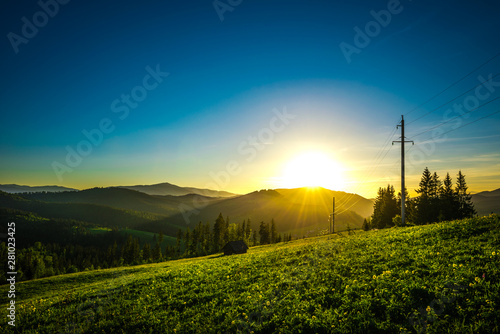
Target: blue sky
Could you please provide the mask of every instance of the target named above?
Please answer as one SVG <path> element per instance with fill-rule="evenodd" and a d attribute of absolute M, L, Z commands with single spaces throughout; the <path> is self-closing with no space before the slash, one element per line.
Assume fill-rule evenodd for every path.
<path fill-rule="evenodd" d="M 387 140 L 398 140 L 399 132 L 391 135 L 402 114 L 406 114 L 406 136 L 417 144 L 408 151 L 407 172 L 409 189 L 416 187 L 421 173 L 426 166 L 443 177 L 448 170 L 453 177 L 461 168 L 473 192 L 500 188 L 500 113 L 485 117 L 500 109 L 498 76 L 479 91 L 481 99 L 474 90 L 437 110 L 433 110 L 481 83 L 479 77 L 496 76 L 500 67 L 498 36 L 500 5 L 494 1 L 327 1 L 110 1 L 103 3 L 40 1 L 3 2 L 0 26 L 3 35 L 1 51 L 0 182 L 35 185 L 56 184 L 77 188 L 169 182 L 185 186 L 209 186 L 240 193 L 288 185 L 282 171 L 303 152 L 320 151 L 337 164 L 335 172 L 343 176 L 325 186 L 373 197 L 378 187 L 390 182 L 399 186 L 399 146 L 383 146 Z M 458 115 L 452 103 L 469 103 L 464 115 L 438 128 L 446 137 L 429 132 L 411 137 Z M 486 65 L 417 110 L 409 112 L 490 59 Z M 67 161 L 68 150 L 79 151 L 86 153 Z M 356 48 L 347 58 L 340 45 Z M 95 133 L 93 144 L 82 132 Z M 291 115 L 278 125 L 277 115 Z M 475 102 L 482 104 L 495 100 L 473 111 Z"/>

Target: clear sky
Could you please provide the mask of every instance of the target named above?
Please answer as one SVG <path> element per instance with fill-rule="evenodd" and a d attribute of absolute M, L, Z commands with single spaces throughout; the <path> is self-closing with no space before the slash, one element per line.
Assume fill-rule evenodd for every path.
<path fill-rule="evenodd" d="M 415 189 L 425 166 L 443 178 L 448 171 L 454 177 L 461 168 L 472 192 L 500 188 L 500 112 L 500 77 L 500 43 L 499 1 L 330 1 L 220 0 L 104 1 L 2 1 L 0 17 L 1 40 L 0 119 L 0 182 L 30 185 L 54 184 L 76 188 L 168 182 L 184 186 L 207 187 L 242 193 L 264 188 L 318 185 L 374 197 L 379 186 L 394 184 L 399 191 L 400 145 L 390 143 L 401 135 L 396 126 L 404 113 L 407 138 L 416 142 L 407 146 L 407 186 Z M 420 106 L 447 88 L 441 95 Z"/>

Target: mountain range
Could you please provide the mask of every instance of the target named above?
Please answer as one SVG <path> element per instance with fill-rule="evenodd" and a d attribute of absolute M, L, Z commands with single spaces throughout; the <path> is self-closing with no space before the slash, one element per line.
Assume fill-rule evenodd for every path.
<path fill-rule="evenodd" d="M 220 191 L 205 189 L 181 187 L 168 183 L 161 184 L 111 187 L 80 190 L 55 186 L 34 187 L 13 185 L 0 185 L 0 208 L 15 209 L 33 213 L 48 218 L 70 219 L 88 222 L 101 226 L 123 228 L 132 228 L 152 232 L 162 232 L 173 237 L 178 229 L 192 228 L 199 222 L 213 222 L 220 213 L 229 218 L 231 223 L 240 223 L 244 220 L 250 219 L 255 229 L 261 221 L 269 222 L 274 219 L 278 232 L 285 233 L 292 233 L 298 236 L 314 234 L 329 227 L 328 217 L 332 212 L 332 197 L 336 199 L 335 218 L 335 231 L 361 227 L 363 219 L 371 215 L 373 211 L 373 200 L 354 194 L 319 188 L 307 188 L 262 190 L 243 195 Z M 473 201 L 479 215 L 486 215 L 492 212 L 500 213 L 500 189 L 472 194 Z"/>
<path fill-rule="evenodd" d="M 0 207 L 34 213 L 47 218 L 71 219 L 89 222 L 101 226 L 123 228 L 133 228 L 153 232 L 161 231 L 168 235 L 174 236 L 177 229 L 193 228 L 198 222 L 213 222 L 220 213 L 229 218 L 232 223 L 240 223 L 244 220 L 250 219 L 255 229 L 261 221 L 270 222 L 273 218 L 279 233 L 294 233 L 300 236 L 328 229 L 328 218 L 332 210 L 332 197 L 336 196 L 336 230 L 344 230 L 348 227 L 359 228 L 364 218 L 370 215 L 373 209 L 373 202 L 358 195 L 333 191 L 322 188 L 310 189 L 306 188 L 290 189 L 262 190 L 243 195 L 238 195 L 224 192 L 194 188 L 185 188 L 163 183 L 158 185 L 146 186 L 95 188 L 82 190 L 48 192 L 29 191 L 31 188 L 15 188 L 28 191 L 16 194 L 0 193 Z M 205 196 L 192 191 L 211 194 L 217 196 Z M 152 192 L 152 195 L 134 189 Z"/>
<path fill-rule="evenodd" d="M 500 214 L 500 188 L 492 191 L 485 191 L 477 193 L 472 195 L 472 200 L 475 206 L 476 210 L 479 216 L 488 215 L 491 213 L 495 213 Z"/>
<path fill-rule="evenodd" d="M 191 194 L 196 194 L 204 196 L 215 197 L 231 197 L 236 195 L 236 194 L 224 191 L 220 191 L 208 189 L 203 189 L 191 187 L 181 187 L 173 184 L 165 183 L 150 185 L 121 186 L 117 187 L 140 191 L 149 195 L 166 195 L 181 196 Z"/>
<path fill-rule="evenodd" d="M 58 186 L 53 185 L 51 186 L 31 186 L 12 184 L 0 184 L 0 191 L 8 193 L 13 193 L 36 192 L 49 192 L 72 191 L 77 191 L 77 189 Z"/>
<path fill-rule="evenodd" d="M 231 197 L 236 195 L 236 194 L 224 191 L 219 191 L 215 190 L 190 187 L 181 187 L 167 182 L 158 184 L 148 185 L 120 186 L 116 187 L 140 191 L 149 195 L 164 195 L 181 196 L 191 194 L 195 194 L 212 197 Z M 53 186 L 31 186 L 11 184 L 0 184 L 0 190 L 9 193 L 21 193 L 32 192 L 36 193 L 41 192 L 53 192 L 74 191 L 78 191 L 78 189 L 52 185 Z"/>

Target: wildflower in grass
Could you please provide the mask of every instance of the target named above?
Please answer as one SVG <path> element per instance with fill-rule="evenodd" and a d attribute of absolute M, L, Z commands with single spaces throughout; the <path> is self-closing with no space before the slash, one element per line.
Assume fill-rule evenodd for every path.
<path fill-rule="evenodd" d="M 494 252 L 493 250 L 492 255 L 495 256 L 496 254 L 495 250 Z"/>
<path fill-rule="evenodd" d="M 431 307 L 429 306 L 427 306 L 426 311 L 429 312 L 431 311 Z"/>

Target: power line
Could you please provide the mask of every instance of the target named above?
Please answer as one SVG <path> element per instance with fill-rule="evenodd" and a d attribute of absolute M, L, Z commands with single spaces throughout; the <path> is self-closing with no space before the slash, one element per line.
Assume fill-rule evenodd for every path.
<path fill-rule="evenodd" d="M 497 54 L 489 59 L 485 62 L 480 65 L 473 70 L 468 73 L 443 90 L 433 96 L 429 99 L 423 103 L 419 105 L 405 114 L 405 116 L 406 116 L 417 110 L 443 93 L 468 77 L 473 73 L 484 66 L 489 63 L 500 55 L 500 53 L 497 53 Z"/>
<path fill-rule="evenodd" d="M 459 83 L 484 66 L 492 61 L 500 55 L 500 53 L 498 53 L 490 58 L 456 81 L 443 90 L 433 96 L 421 104 L 409 111 L 403 116 L 409 115 L 434 99 Z M 387 149 L 383 155 L 382 154 L 386 148 L 391 139 L 394 135 L 397 129 L 397 127 L 389 136 L 384 145 L 382 149 L 376 154 L 375 160 L 374 167 L 372 167 L 365 180 L 372 175 L 381 163 L 385 158 L 390 150 L 392 146 Z M 424 117 L 430 113 L 453 101 L 474 89 L 480 85 L 478 85 L 470 90 L 460 95 L 449 101 L 445 104 L 429 112 L 413 121 L 407 124 L 412 123 Z M 359 200 L 359 199 L 343 210 L 336 214 L 340 214 L 347 211 L 355 205 Z M 481 119 L 491 116 L 499 112 L 499 111 L 487 116 L 466 124 L 461 127 L 471 124 Z M 347 203 L 355 194 L 353 193 L 343 200 L 344 203 Z M 494 77 L 498 76 L 500 73 L 497 73 Z M 404 142 L 404 137 L 400 139 Z M 380 155 L 382 158 L 379 161 Z M 359 184 L 358 186 L 355 191 L 359 188 Z M 402 194 L 405 192 L 402 190 Z"/>
<path fill-rule="evenodd" d="M 450 132 L 454 131 L 466 126 L 477 122 L 481 120 L 492 116 L 498 113 L 500 113 L 500 110 L 497 111 L 492 113 L 488 115 L 482 117 L 470 122 L 456 128 L 443 133 L 442 135 L 446 134 Z"/>
<path fill-rule="evenodd" d="M 377 153 L 374 159 L 375 161 L 373 165 L 365 177 L 363 181 L 367 180 L 374 172 L 382 162 L 385 158 L 390 150 L 391 150 L 392 146 L 389 146 L 389 144 L 394 135 L 397 130 L 396 126 L 388 136 L 384 142 L 383 147 Z M 341 202 L 337 204 L 338 207 L 342 206 L 348 202 L 356 195 L 355 193 L 359 188 L 359 183 L 356 188 L 353 193 L 352 193 L 346 197 L 342 198 Z M 348 207 L 344 207 L 342 211 L 336 213 L 337 215 L 343 213 L 347 211 L 355 205 L 359 200 L 359 199 L 353 203 Z M 386 150 L 387 146 L 389 148 Z M 382 153 L 385 151 L 385 154 Z"/>
<path fill-rule="evenodd" d="M 466 94 L 480 86 L 481 86 L 486 82 L 482 82 L 480 83 L 469 90 L 442 104 L 438 107 L 413 120 L 411 122 L 407 123 L 407 125 L 411 124 L 432 113 L 437 110 L 450 103 L 462 96 Z M 486 81 L 487 82 L 495 78 L 500 75 L 500 73 L 497 73 L 496 75 Z"/>
<path fill-rule="evenodd" d="M 497 97 L 483 104 L 464 113 L 454 117 L 448 120 L 430 128 L 413 136 L 414 137 L 416 137 L 428 132 L 439 127 L 448 123 L 452 121 L 476 110 L 496 100 L 500 99 L 500 97 Z"/>

